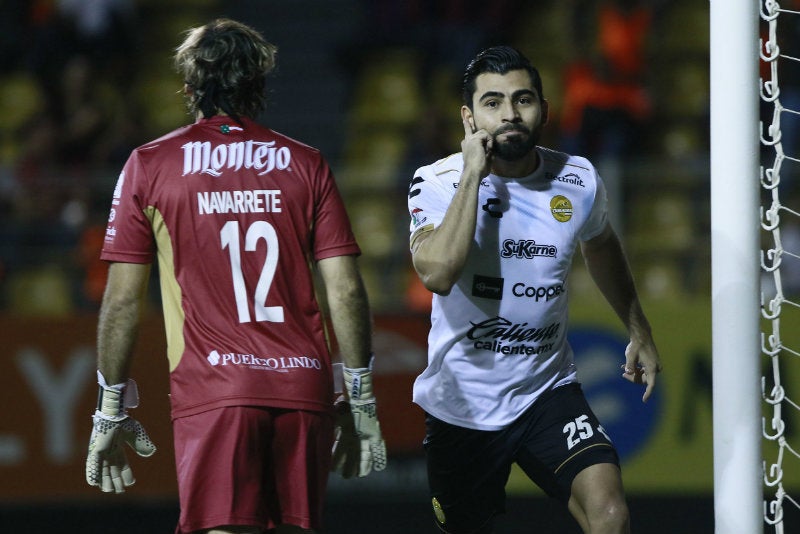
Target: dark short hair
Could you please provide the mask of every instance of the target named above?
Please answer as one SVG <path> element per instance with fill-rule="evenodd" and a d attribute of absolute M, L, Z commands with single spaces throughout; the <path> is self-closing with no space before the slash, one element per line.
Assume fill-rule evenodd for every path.
<path fill-rule="evenodd" d="M 223 18 L 214 20 L 203 26 L 187 30 L 184 42 L 176 49 L 175 62 L 177 70 L 191 89 L 187 104 L 191 113 L 202 112 L 205 117 L 214 116 L 220 109 L 238 121 L 240 115 L 255 118 L 266 106 L 266 77 L 275 67 L 277 48 L 266 41 L 261 34 L 249 26 L 233 20 Z"/>
<path fill-rule="evenodd" d="M 538 71 L 522 53 L 510 46 L 496 46 L 481 51 L 467 66 L 463 77 L 462 88 L 462 96 L 464 104 L 472 109 L 473 105 L 472 101 L 476 88 L 476 79 L 480 74 L 487 73 L 505 74 L 513 70 L 524 70 L 528 72 L 533 86 L 538 93 L 541 102 L 544 98 L 541 78 Z"/>

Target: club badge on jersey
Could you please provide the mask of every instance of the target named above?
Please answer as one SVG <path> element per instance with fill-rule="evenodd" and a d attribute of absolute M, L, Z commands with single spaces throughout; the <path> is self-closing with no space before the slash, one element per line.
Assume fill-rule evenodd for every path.
<path fill-rule="evenodd" d="M 220 131 L 224 134 L 230 134 L 230 132 L 235 130 L 238 131 L 243 131 L 243 128 L 237 126 L 233 126 L 225 124 L 224 124 L 220 126 Z"/>

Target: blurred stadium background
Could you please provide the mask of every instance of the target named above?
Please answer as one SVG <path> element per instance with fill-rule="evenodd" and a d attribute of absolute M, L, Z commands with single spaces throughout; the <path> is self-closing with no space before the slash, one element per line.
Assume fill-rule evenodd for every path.
<path fill-rule="evenodd" d="M 106 269 L 98 259 L 110 199 L 118 173 L 131 149 L 188 121 L 170 58 L 185 29 L 224 15 L 251 24 L 279 47 L 279 68 L 271 80 L 269 109 L 261 121 L 322 150 L 332 165 L 364 252 L 361 262 L 375 314 L 379 407 L 391 454 L 390 469 L 363 481 L 331 480 L 328 532 L 436 532 L 430 517 L 421 447 L 422 415 L 410 401 L 411 381 L 424 364 L 429 295 L 415 282 L 407 250 L 406 189 L 415 168 L 460 149 L 460 76 L 467 61 L 487 44 L 513 44 L 527 54 L 542 73 L 552 115 L 543 144 L 588 156 L 596 162 L 609 187 L 615 224 L 624 239 L 666 366 L 656 397 L 646 407 L 616 374 L 625 340 L 617 320 L 593 288 L 579 260 L 570 283 L 573 301 L 572 336 L 588 397 L 620 447 L 636 532 L 705 533 L 713 531 L 710 328 L 708 100 L 708 4 L 691 0 L 496 0 L 180 0 L 4 0 L 0 6 L 0 313 L 3 411 L 0 417 L 0 532 L 172 532 L 177 514 L 167 399 L 167 370 L 155 283 L 133 374 L 143 394 L 138 414 L 161 449 L 151 460 L 131 459 L 139 482 L 124 496 L 101 495 L 84 483 L 83 458 L 94 397 L 94 327 Z M 515 472 L 508 486 L 510 515 L 500 520 L 499 532 L 579 532 L 574 523 Z"/>

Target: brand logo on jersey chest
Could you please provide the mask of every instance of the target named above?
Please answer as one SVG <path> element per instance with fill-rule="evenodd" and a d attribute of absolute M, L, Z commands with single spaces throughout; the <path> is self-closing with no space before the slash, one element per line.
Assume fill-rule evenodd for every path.
<path fill-rule="evenodd" d="M 548 171 L 545 176 L 550 179 L 555 181 L 569 184 L 585 188 L 585 185 L 582 178 L 578 174 L 574 173 L 568 173 L 564 175 L 557 175 Z"/>
<path fill-rule="evenodd" d="M 508 239 L 503 242 L 501 252 L 501 257 L 506 258 L 510 258 L 514 257 L 522 259 L 531 259 L 537 256 L 556 258 L 557 254 L 557 247 L 554 245 L 542 244 L 538 244 L 533 240 L 514 240 Z"/>
<path fill-rule="evenodd" d="M 490 277 L 479 275 L 474 275 L 473 279 L 472 296 L 496 300 L 502 300 L 503 295 L 504 279 L 502 278 Z"/>
<path fill-rule="evenodd" d="M 218 177 L 226 170 L 238 171 L 242 168 L 257 170 L 260 176 L 275 170 L 287 170 L 291 162 L 291 152 L 288 147 L 278 147 L 274 141 L 264 142 L 250 140 L 242 142 L 237 142 L 212 146 L 210 142 L 190 142 L 183 145 L 183 175 L 192 174 L 207 174 Z"/>

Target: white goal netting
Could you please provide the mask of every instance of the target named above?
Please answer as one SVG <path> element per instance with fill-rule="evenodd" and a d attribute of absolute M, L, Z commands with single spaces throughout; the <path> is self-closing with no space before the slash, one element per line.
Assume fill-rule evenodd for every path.
<path fill-rule="evenodd" d="M 763 415 L 764 522 L 770 533 L 798 532 L 800 525 L 787 524 L 788 511 L 795 515 L 800 508 L 796 491 L 787 481 L 800 469 L 800 440 L 790 422 L 800 414 L 800 399 L 792 394 L 797 388 L 790 379 L 800 365 L 800 344 L 798 340 L 797 311 L 800 306 L 800 214 L 792 206 L 800 206 L 800 146 L 798 142 L 800 131 L 800 0 L 784 0 L 783 5 L 773 0 L 760 0 L 761 8 L 761 149 L 762 296 L 761 301 L 762 326 L 761 333 L 764 361 L 762 381 Z"/>

